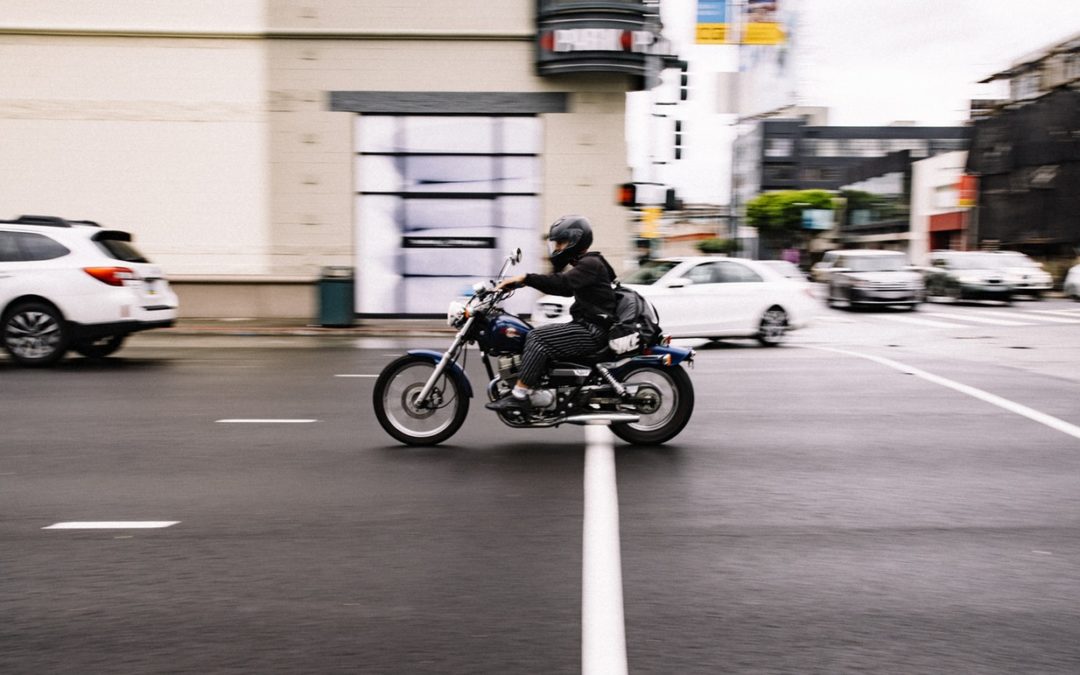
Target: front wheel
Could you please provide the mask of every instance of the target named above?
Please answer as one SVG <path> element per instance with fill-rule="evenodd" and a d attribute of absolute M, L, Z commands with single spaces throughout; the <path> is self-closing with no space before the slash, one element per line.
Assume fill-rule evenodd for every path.
<path fill-rule="evenodd" d="M 637 385 L 636 405 L 640 418 L 638 422 L 613 424 L 610 429 L 618 437 L 634 445 L 659 445 L 676 436 L 687 424 L 693 411 L 694 403 L 693 385 L 685 369 L 679 366 L 671 367 L 641 366 L 628 371 L 620 380 L 626 386 Z"/>
<path fill-rule="evenodd" d="M 386 367 L 376 380 L 373 400 L 376 417 L 385 431 L 397 440 L 408 445 L 426 446 L 435 445 L 451 437 L 462 425 L 467 415 L 469 402 L 463 386 L 449 367 L 436 382 L 426 402 L 417 401 L 418 396 L 437 365 L 429 359 L 420 356 L 408 355 L 397 359 Z"/>

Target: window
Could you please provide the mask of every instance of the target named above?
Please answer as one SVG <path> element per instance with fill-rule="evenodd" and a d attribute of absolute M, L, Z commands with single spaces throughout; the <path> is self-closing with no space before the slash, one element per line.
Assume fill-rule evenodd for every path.
<path fill-rule="evenodd" d="M 95 239 L 95 244 L 108 256 L 116 260 L 133 263 L 145 263 L 149 262 L 130 242 L 119 239 L 107 238 Z"/>
<path fill-rule="evenodd" d="M 718 283 L 734 283 L 761 282 L 762 278 L 755 272 L 742 264 L 731 262 L 719 262 L 715 264 L 715 278 Z"/>
<path fill-rule="evenodd" d="M 715 263 L 706 263 L 695 266 L 683 276 L 695 284 L 707 284 L 716 282 L 714 271 Z"/>
<path fill-rule="evenodd" d="M 766 157 L 787 157 L 792 155 L 794 150 L 794 140 L 791 138 L 768 138 L 765 142 L 765 146 L 764 153 Z"/>
<path fill-rule="evenodd" d="M 358 115 L 356 122 L 356 239 L 358 312 L 368 314 L 433 314 L 443 312 L 446 303 L 477 282 L 493 277 L 508 251 L 520 246 L 525 260 L 536 259 L 540 244 L 541 122 L 536 116 L 396 115 Z M 529 300 L 525 293 L 511 300 L 512 311 L 525 311 Z"/>
<path fill-rule="evenodd" d="M 44 235 L 34 233 L 14 232 L 0 232 L 0 262 L 41 261 L 54 259 L 62 257 L 70 253 L 69 249 L 52 239 Z"/>

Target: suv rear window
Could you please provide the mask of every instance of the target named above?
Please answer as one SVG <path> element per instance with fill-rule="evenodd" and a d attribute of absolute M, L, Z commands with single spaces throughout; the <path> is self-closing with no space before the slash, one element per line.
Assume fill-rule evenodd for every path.
<path fill-rule="evenodd" d="M 69 249 L 47 236 L 35 233 L 19 232 L 1 232 L 0 237 L 0 261 L 14 262 L 19 261 L 41 261 L 54 259 L 62 257 L 70 253 Z"/>
<path fill-rule="evenodd" d="M 94 238 L 94 240 L 97 246 L 110 257 L 116 260 L 132 263 L 146 263 L 150 261 L 136 249 L 132 243 L 123 239 L 100 235 Z"/>

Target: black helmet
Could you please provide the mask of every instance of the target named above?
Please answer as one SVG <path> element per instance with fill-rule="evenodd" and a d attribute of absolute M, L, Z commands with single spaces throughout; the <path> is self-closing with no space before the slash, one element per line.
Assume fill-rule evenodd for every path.
<path fill-rule="evenodd" d="M 578 215 L 568 215 L 560 218 L 552 224 L 547 238 L 549 242 L 567 242 L 566 246 L 560 251 L 550 250 L 550 259 L 557 271 L 563 269 L 566 265 L 580 257 L 592 244 L 593 238 L 591 225 L 586 217 Z"/>

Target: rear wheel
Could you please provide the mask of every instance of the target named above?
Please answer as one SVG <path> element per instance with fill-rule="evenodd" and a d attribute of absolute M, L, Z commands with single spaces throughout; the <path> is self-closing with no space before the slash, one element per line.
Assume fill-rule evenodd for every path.
<path fill-rule="evenodd" d="M 24 366 L 37 367 L 50 365 L 61 359 L 68 347 L 68 332 L 65 321 L 57 309 L 50 305 L 38 302 L 32 302 L 19 305 L 13 308 L 4 316 L 0 330 L 3 346 L 15 362 Z"/>
<path fill-rule="evenodd" d="M 761 344 L 765 346 L 777 346 L 782 343 L 785 338 L 788 326 L 788 316 L 784 310 L 777 306 L 773 306 L 766 311 L 762 317 L 756 337 Z"/>
<path fill-rule="evenodd" d="M 610 430 L 620 438 L 634 445 L 659 445 L 676 436 L 687 424 L 693 411 L 694 403 L 693 385 L 686 371 L 680 366 L 669 367 L 641 366 L 628 371 L 620 380 L 623 385 L 637 385 L 636 406 L 640 418 L 638 422 L 613 424 Z"/>
<path fill-rule="evenodd" d="M 462 425 L 467 414 L 469 402 L 462 385 L 448 367 L 436 382 L 426 401 L 422 403 L 417 400 L 424 386 L 433 373 L 436 364 L 429 359 L 408 354 L 396 360 L 384 369 L 376 381 L 373 400 L 376 417 L 385 431 L 397 440 L 408 445 L 435 445 L 451 437 Z"/>
<path fill-rule="evenodd" d="M 107 357 L 119 350 L 123 344 L 126 336 L 122 334 L 118 334 L 87 340 L 77 342 L 73 345 L 73 349 L 78 353 L 85 357 L 93 359 L 99 359 Z"/>

